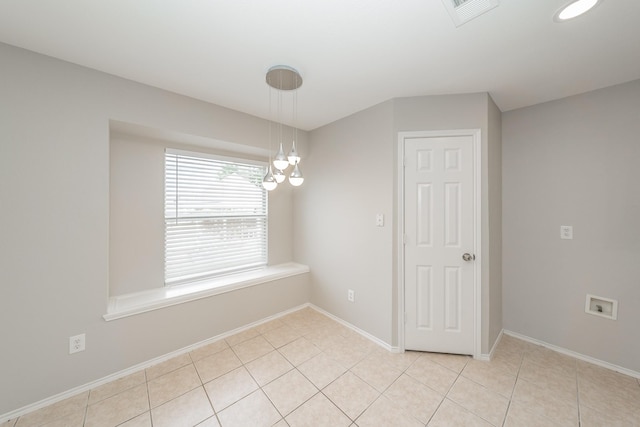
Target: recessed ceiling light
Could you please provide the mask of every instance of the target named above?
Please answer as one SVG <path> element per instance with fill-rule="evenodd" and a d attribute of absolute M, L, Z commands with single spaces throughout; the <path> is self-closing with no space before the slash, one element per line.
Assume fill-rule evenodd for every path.
<path fill-rule="evenodd" d="M 452 19 L 456 27 L 458 27 L 488 11 L 498 6 L 500 0 L 442 0 L 444 5 Z"/>
<path fill-rule="evenodd" d="M 575 0 L 561 8 L 554 16 L 554 20 L 557 22 L 563 22 L 572 19 L 581 15 L 585 13 L 590 10 L 603 0 Z"/>

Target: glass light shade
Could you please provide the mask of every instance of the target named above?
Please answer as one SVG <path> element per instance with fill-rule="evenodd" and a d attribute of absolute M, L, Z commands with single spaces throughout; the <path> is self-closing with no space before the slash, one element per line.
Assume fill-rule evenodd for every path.
<path fill-rule="evenodd" d="M 272 191 L 276 188 L 278 184 L 274 177 L 272 173 L 271 166 L 269 166 L 269 167 L 266 174 L 263 179 L 262 183 L 263 187 L 264 188 L 268 191 Z"/>
<path fill-rule="evenodd" d="M 289 164 L 294 165 L 295 165 L 300 161 L 300 157 L 296 149 L 295 140 L 293 140 L 292 146 L 291 150 L 288 155 L 288 160 Z"/>
<path fill-rule="evenodd" d="M 274 156 L 273 164 L 277 170 L 281 170 L 282 171 L 286 169 L 289 165 L 289 162 L 287 158 L 284 153 L 283 147 L 281 141 L 279 148 L 279 149 L 275 157 Z"/>
<path fill-rule="evenodd" d="M 302 185 L 304 178 L 300 172 L 298 164 L 296 164 L 294 169 L 291 173 L 289 180 L 290 184 L 297 187 L 298 186 Z"/>
<path fill-rule="evenodd" d="M 283 183 L 286 177 L 286 176 L 282 170 L 276 169 L 276 170 L 273 174 L 273 176 L 275 180 L 278 184 Z"/>

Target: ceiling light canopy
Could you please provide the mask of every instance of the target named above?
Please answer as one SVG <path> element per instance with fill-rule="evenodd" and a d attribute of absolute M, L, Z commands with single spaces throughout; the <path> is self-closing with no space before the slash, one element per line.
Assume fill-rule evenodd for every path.
<path fill-rule="evenodd" d="M 585 13 L 593 8 L 603 0 L 576 0 L 561 8 L 554 16 L 554 20 L 557 22 L 563 22 L 577 17 Z"/>

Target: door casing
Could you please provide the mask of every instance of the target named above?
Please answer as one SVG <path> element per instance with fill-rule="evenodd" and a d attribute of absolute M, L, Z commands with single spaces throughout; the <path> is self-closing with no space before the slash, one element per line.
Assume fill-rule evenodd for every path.
<path fill-rule="evenodd" d="M 460 136 L 471 136 L 473 141 L 474 189 L 474 227 L 475 233 L 474 240 L 475 268 L 473 280 L 474 296 L 474 358 L 482 358 L 481 342 L 482 324 L 482 256 L 481 250 L 482 226 L 481 204 L 482 198 L 482 137 L 480 129 L 461 129 L 455 130 L 405 131 L 398 133 L 398 195 L 397 206 L 398 210 L 397 251 L 398 257 L 397 261 L 398 283 L 397 291 L 398 313 L 398 349 L 403 353 L 405 349 L 405 321 L 404 242 L 405 238 L 404 225 L 404 176 L 405 154 L 405 140 L 412 138 Z"/>

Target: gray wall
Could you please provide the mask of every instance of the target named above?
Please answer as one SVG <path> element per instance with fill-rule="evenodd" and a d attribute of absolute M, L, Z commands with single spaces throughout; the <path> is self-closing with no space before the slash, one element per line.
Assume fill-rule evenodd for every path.
<path fill-rule="evenodd" d="M 500 114 L 489 95 L 485 93 L 452 95 L 406 98 L 397 100 L 395 114 L 395 131 L 441 130 L 460 129 L 481 129 L 482 137 L 481 157 L 482 171 L 482 189 L 481 212 L 482 218 L 482 242 L 480 263 L 482 263 L 482 318 L 481 349 L 483 354 L 488 354 L 499 333 L 490 325 L 501 323 L 502 307 L 497 301 L 496 294 L 501 294 L 501 274 L 493 269 L 500 265 L 501 249 L 499 228 L 490 225 L 498 221 L 501 202 L 501 193 L 498 184 L 501 178 L 500 168 L 495 166 L 496 162 L 500 157 Z"/>
<path fill-rule="evenodd" d="M 640 343 L 638 331 L 640 323 L 640 207 L 640 80 L 503 114 L 503 156 L 504 328 L 639 372 L 640 368 Z M 586 293 L 619 300 L 619 320 L 613 321 L 584 313 Z M 560 240 L 560 225 L 574 226 L 574 240 Z"/>
<path fill-rule="evenodd" d="M 0 415 L 21 407 L 309 301 L 308 275 L 299 276 L 109 322 L 104 322 L 109 288 L 109 180 L 110 119 L 186 134 L 226 141 L 243 146 L 266 147 L 267 121 L 94 71 L 6 45 L 0 44 L 1 79 L 0 84 L 0 214 L 0 334 L 2 338 L 0 372 Z M 86 332 L 86 352 L 68 355 L 68 337 Z M 281 226 L 282 234 L 284 257 L 290 256 L 293 236 L 290 227 Z M 285 200 L 281 206 L 290 210 L 293 202 Z M 302 150 L 306 145 L 304 132 L 300 142 Z"/>
<path fill-rule="evenodd" d="M 502 197 L 502 114 L 491 98 L 488 96 L 488 126 L 487 141 L 488 147 L 487 160 L 488 204 L 489 216 L 488 220 L 489 252 L 489 279 L 483 299 L 488 301 L 489 309 L 483 312 L 483 336 L 488 340 L 486 350 L 483 346 L 483 352 L 488 352 L 496 341 L 503 328 L 503 302 L 502 261 L 503 257 L 502 246 Z"/>
<path fill-rule="evenodd" d="M 307 178 L 305 191 L 295 195 L 294 209 L 295 227 L 294 251 L 299 262 L 306 263 L 311 267 L 312 288 L 311 301 L 320 307 L 362 329 L 387 343 L 392 343 L 393 278 L 392 271 L 393 190 L 394 182 L 393 102 L 389 101 L 310 132 L 309 139 L 309 155 L 303 171 Z M 377 213 L 385 214 L 385 227 L 376 227 L 375 218 Z M 355 304 L 347 301 L 347 289 L 355 290 Z"/>
<path fill-rule="evenodd" d="M 383 103 L 310 132 L 308 157 L 305 171 L 309 179 L 307 191 L 295 196 L 294 215 L 296 226 L 294 251 L 298 260 L 312 266 L 312 302 L 339 317 L 346 320 L 390 345 L 398 346 L 397 220 L 397 132 L 426 130 L 481 129 L 483 141 L 482 159 L 483 165 L 483 281 L 486 285 L 482 295 L 483 316 L 482 351 L 487 354 L 501 329 L 501 284 L 500 277 L 501 242 L 499 222 L 501 202 L 499 185 L 495 188 L 490 202 L 488 187 L 501 181 L 500 154 L 488 152 L 500 149 L 500 113 L 487 94 L 458 95 L 402 98 Z M 375 226 L 375 213 L 384 213 L 386 221 L 383 229 Z M 356 291 L 356 303 L 349 303 L 346 298 L 348 288 Z M 489 226 L 492 214 L 496 216 L 491 230 Z M 492 171 L 487 170 L 491 162 Z"/>

